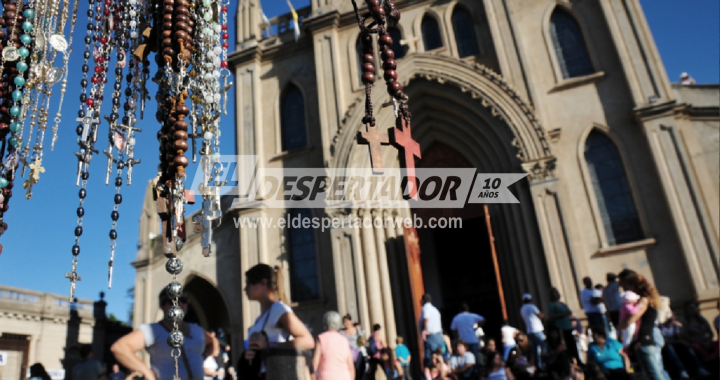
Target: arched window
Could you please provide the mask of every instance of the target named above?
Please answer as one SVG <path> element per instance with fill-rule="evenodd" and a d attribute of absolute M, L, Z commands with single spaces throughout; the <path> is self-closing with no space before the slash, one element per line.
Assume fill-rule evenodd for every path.
<path fill-rule="evenodd" d="M 430 51 L 439 48 L 443 46 L 442 38 L 440 32 L 439 26 L 437 21 L 433 16 L 425 15 L 422 21 L 421 29 L 425 51 Z"/>
<path fill-rule="evenodd" d="M 564 79 L 592 74 L 594 71 L 591 61 L 580 26 L 574 18 L 564 10 L 558 8 L 553 12 L 550 22 L 550 30 L 558 62 L 561 68 L 562 74 Z"/>
<path fill-rule="evenodd" d="M 281 103 L 281 145 L 283 151 L 287 151 L 307 147 L 307 134 L 305 120 L 304 98 L 299 88 L 291 84 L 285 89 Z"/>
<path fill-rule="evenodd" d="M 289 229 L 289 253 L 291 296 L 293 302 L 299 302 L 316 299 L 320 297 L 314 230 L 310 224 L 305 224 L 306 228 L 302 227 L 304 219 L 311 220 L 313 216 L 311 210 L 307 209 L 294 209 L 290 214 L 292 218 L 288 221 Z"/>
<path fill-rule="evenodd" d="M 461 58 L 474 55 L 478 55 L 480 51 L 476 37 L 475 30 L 470 13 L 466 10 L 460 7 L 456 7 L 452 16 L 452 22 L 459 54 Z"/>
<path fill-rule="evenodd" d="M 643 233 L 632 195 L 618 150 L 610 139 L 600 132 L 594 131 L 588 137 L 585 144 L 584 154 L 605 232 L 608 244 L 612 246 L 643 239 Z"/>
<path fill-rule="evenodd" d="M 388 32 L 393 41 L 391 48 L 395 54 L 395 59 L 399 59 L 403 58 L 406 54 L 406 47 L 401 44 L 402 37 L 402 33 L 399 29 L 395 27 L 390 27 L 392 28 L 388 28 Z"/>

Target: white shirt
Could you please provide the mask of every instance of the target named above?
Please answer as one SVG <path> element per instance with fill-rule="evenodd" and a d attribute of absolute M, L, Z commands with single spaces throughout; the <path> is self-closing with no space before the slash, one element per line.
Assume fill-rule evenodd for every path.
<path fill-rule="evenodd" d="M 505 347 L 512 347 L 516 346 L 516 343 L 514 339 L 514 336 L 517 331 L 517 329 L 511 326 L 504 326 L 501 328 L 502 338 L 502 342 Z"/>
<path fill-rule="evenodd" d="M 213 356 L 209 356 L 204 360 L 203 364 L 203 368 L 205 369 L 209 369 L 214 372 L 218 370 L 218 365 L 214 357 Z M 212 380 L 213 376 L 204 375 L 204 380 Z"/>
<path fill-rule="evenodd" d="M 441 315 L 437 308 L 428 302 L 423 305 L 421 315 L 420 322 L 420 326 L 421 332 L 423 329 L 423 323 L 426 318 L 427 320 L 427 326 L 426 331 L 430 334 L 435 334 L 442 333 Z"/>
<path fill-rule="evenodd" d="M 171 355 L 172 348 L 166 342 L 169 334 L 165 328 L 158 323 L 140 325 L 139 329 L 142 333 L 144 338 L 146 350 L 150 356 L 150 362 L 151 368 L 158 376 L 158 380 L 173 380 L 175 372 L 175 363 Z M 192 323 L 187 323 L 190 329 L 190 335 L 185 335 L 183 348 L 188 360 L 187 361 L 192 371 L 194 379 L 200 379 L 203 375 L 203 359 L 202 355 L 205 348 L 205 331 L 199 326 Z M 189 375 L 184 360 L 178 359 L 179 375 L 181 379 L 189 379 Z"/>
<path fill-rule="evenodd" d="M 452 321 L 450 326 L 451 330 L 457 330 L 459 338 L 464 340 L 467 344 L 474 344 L 478 343 L 478 338 L 475 333 L 474 326 L 476 323 L 480 323 L 485 320 L 483 317 L 477 314 L 468 312 L 462 312 L 455 316 Z"/>
<path fill-rule="evenodd" d="M 285 313 L 293 313 L 292 309 L 281 301 L 278 301 L 273 304 L 270 309 L 256 319 L 255 323 L 248 331 L 248 336 L 250 336 L 256 332 L 261 332 L 264 330 L 268 337 L 268 341 L 270 344 L 277 343 L 282 343 L 291 340 L 289 332 L 287 330 L 276 327 L 279 320 Z"/>
<path fill-rule="evenodd" d="M 542 322 L 538 316 L 540 312 L 538 308 L 533 304 L 529 303 L 524 305 L 523 305 L 520 311 L 523 318 L 525 322 L 527 329 L 527 333 L 533 333 L 545 331 Z"/>
<path fill-rule="evenodd" d="M 605 306 L 600 307 L 601 304 L 595 305 L 591 303 L 592 298 L 596 297 L 600 297 L 602 295 L 601 291 L 594 289 L 588 289 L 586 288 L 581 291 L 580 296 L 581 303 L 586 314 L 587 313 L 604 313 Z"/>
<path fill-rule="evenodd" d="M 450 362 L 450 366 L 451 370 L 462 369 L 465 365 L 470 364 L 475 365 L 475 356 L 471 352 L 467 351 L 462 357 L 455 355 L 451 357 Z M 471 377 L 473 370 L 469 370 L 464 372 L 462 376 L 464 378 Z"/>

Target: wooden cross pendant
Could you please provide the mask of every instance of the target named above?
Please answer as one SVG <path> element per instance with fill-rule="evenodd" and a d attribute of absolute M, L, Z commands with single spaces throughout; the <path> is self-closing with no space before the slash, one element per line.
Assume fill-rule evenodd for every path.
<path fill-rule="evenodd" d="M 73 259 L 72 271 L 69 273 L 65 273 L 65 278 L 69 279 L 71 283 L 70 295 L 69 302 L 72 303 L 74 302 L 74 295 L 77 281 L 81 281 L 82 277 L 78 275 L 76 270 L 77 268 L 77 261 Z"/>
<path fill-rule="evenodd" d="M 412 139 L 411 128 L 410 124 L 407 124 L 405 118 L 401 116 L 396 119 L 396 127 L 388 129 L 391 144 L 400 151 L 400 163 L 408 182 L 412 182 L 412 189 L 407 195 L 403 194 L 404 199 L 409 199 L 418 200 L 418 182 L 415 173 L 415 157 L 421 158 L 420 144 Z"/>
<path fill-rule="evenodd" d="M 358 144 L 368 145 L 369 147 L 371 161 L 371 165 L 373 174 L 384 174 L 384 165 L 383 163 L 381 146 L 390 144 L 389 138 L 388 134 L 380 132 L 378 126 L 366 125 L 367 131 L 363 132 L 363 131 L 358 132 L 357 139 Z"/>

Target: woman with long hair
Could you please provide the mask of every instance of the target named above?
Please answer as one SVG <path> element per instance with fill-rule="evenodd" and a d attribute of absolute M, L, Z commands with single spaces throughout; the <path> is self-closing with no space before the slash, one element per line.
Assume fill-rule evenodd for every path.
<path fill-rule="evenodd" d="M 343 328 L 339 332 L 345 336 L 349 342 L 350 346 L 356 349 L 358 348 L 357 343 L 358 338 L 361 334 L 361 330 L 356 327 L 353 322 L 352 317 L 349 313 L 342 318 Z"/>
<path fill-rule="evenodd" d="M 484 375 L 484 379 L 489 380 L 514 380 L 513 375 L 509 368 L 506 367 L 501 355 L 496 351 L 491 351 L 487 353 L 486 361 L 487 365 L 486 368 L 486 372 Z"/>
<path fill-rule="evenodd" d="M 338 332 L 342 325 L 340 314 L 334 311 L 330 311 L 325 314 L 324 319 L 325 332 L 319 335 L 314 352 L 313 361 L 313 365 L 318 375 L 318 380 L 355 380 L 355 368 L 347 338 L 342 334 Z"/>
<path fill-rule="evenodd" d="M 387 380 L 399 380 L 403 379 L 403 369 L 401 364 L 399 360 L 395 359 L 394 353 L 392 349 L 388 348 L 383 348 L 380 352 L 380 364 L 377 368 L 382 370 L 386 376 Z"/>
<path fill-rule="evenodd" d="M 425 380 L 444 380 L 447 378 L 448 368 L 444 361 L 442 350 L 438 348 L 435 352 L 432 352 L 430 361 L 428 366 L 425 366 L 424 371 Z"/>
<path fill-rule="evenodd" d="M 303 349 L 308 351 L 314 347 L 314 341 L 312 336 L 300 319 L 294 314 L 287 302 L 283 288 L 283 273 L 281 268 L 264 264 L 258 264 L 246 271 L 246 281 L 245 292 L 249 300 L 259 302 L 261 309 L 261 315 L 256 319 L 255 323 L 248 331 L 248 337 L 258 332 L 265 336 L 264 342 L 255 340 L 250 342 L 249 348 L 245 352 L 245 359 L 253 360 L 258 352 L 270 347 Z M 288 339 L 292 336 L 293 340 Z"/>
<path fill-rule="evenodd" d="M 619 329 L 626 329 L 629 325 L 639 321 L 640 323 L 636 333 L 637 339 L 635 346 L 634 344 L 636 356 L 647 378 L 651 380 L 669 380 L 664 370 L 662 361 L 658 346 L 656 344 L 654 337 L 655 324 L 658 316 L 658 309 L 662 305 L 658 291 L 641 275 L 634 273 L 626 277 L 623 282 L 625 290 L 633 291 L 641 297 L 637 304 L 638 312 L 633 315 L 618 326 Z"/>

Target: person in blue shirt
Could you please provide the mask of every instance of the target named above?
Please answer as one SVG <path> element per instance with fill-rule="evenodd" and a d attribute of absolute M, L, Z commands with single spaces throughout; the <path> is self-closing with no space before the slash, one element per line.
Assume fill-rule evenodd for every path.
<path fill-rule="evenodd" d="M 408 348 L 404 343 L 404 340 L 402 336 L 397 336 L 396 341 L 395 355 L 400 362 L 403 369 L 403 380 L 412 380 L 410 374 L 410 370 L 411 354 Z"/>
<path fill-rule="evenodd" d="M 592 330 L 593 340 L 588 349 L 588 361 L 597 363 L 600 368 L 605 374 L 608 380 L 629 380 L 628 370 L 629 366 L 629 361 L 623 350 L 622 344 L 616 340 L 608 338 L 604 329 L 598 326 L 594 326 Z"/>

